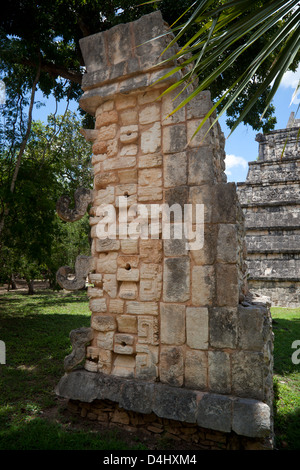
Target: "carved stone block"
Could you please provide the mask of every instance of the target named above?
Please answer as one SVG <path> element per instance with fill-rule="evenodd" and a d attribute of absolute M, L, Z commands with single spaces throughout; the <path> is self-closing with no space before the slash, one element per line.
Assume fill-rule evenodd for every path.
<path fill-rule="evenodd" d="M 99 252 L 103 252 L 118 251 L 120 248 L 120 241 L 115 239 L 106 238 L 104 239 L 97 239 L 96 242 L 96 251 Z"/>
<path fill-rule="evenodd" d="M 160 123 L 154 123 L 151 127 L 141 133 L 141 150 L 144 154 L 153 153 L 157 152 L 160 148 L 161 144 L 161 128 Z"/>
<path fill-rule="evenodd" d="M 133 333 L 133 334 L 137 333 L 137 319 L 135 316 L 129 315 L 120 315 L 117 317 L 118 331 L 121 333 Z"/>
<path fill-rule="evenodd" d="M 158 375 L 158 353 L 159 349 L 158 346 L 151 346 L 144 344 L 139 344 L 139 342 L 136 346 L 136 377 L 145 380 L 155 380 Z"/>
<path fill-rule="evenodd" d="M 99 372 L 107 373 L 108 375 L 111 371 L 112 365 L 112 351 L 103 349 L 101 348 L 99 353 L 98 368 Z"/>
<path fill-rule="evenodd" d="M 184 302 L 190 298 L 190 261 L 188 257 L 181 257 L 179 258 L 169 258 L 165 259 L 164 264 L 164 279 L 163 298 L 165 302 Z"/>
<path fill-rule="evenodd" d="M 139 281 L 140 274 L 139 269 L 133 268 L 132 269 L 130 265 L 128 268 L 118 268 L 117 273 L 117 280 L 120 281 L 125 281 L 130 282 L 134 281 L 135 282 Z"/>
<path fill-rule="evenodd" d="M 126 281 L 128 282 L 123 281 L 120 286 L 119 295 L 119 296 L 121 299 L 132 300 L 137 298 L 138 294 L 138 288 L 136 282 Z"/>
<path fill-rule="evenodd" d="M 130 314 L 139 315 L 158 315 L 158 303 L 154 302 L 146 302 L 132 301 L 128 301 L 126 304 L 126 313 Z"/>
<path fill-rule="evenodd" d="M 90 310 L 94 313 L 103 313 L 107 311 L 107 306 L 106 299 L 104 298 L 98 298 L 94 299 L 90 299 L 89 304 Z"/>
<path fill-rule="evenodd" d="M 81 329 L 72 330 L 70 333 L 70 339 L 72 346 L 72 353 L 65 357 L 64 362 L 64 367 L 66 371 L 70 371 L 83 360 L 86 354 L 86 346 L 90 343 L 93 338 L 94 334 L 92 328 L 79 328 Z"/>
<path fill-rule="evenodd" d="M 114 352 L 119 354 L 123 354 L 130 355 L 134 353 L 135 349 L 134 345 L 135 339 L 133 335 L 127 334 L 123 334 L 119 333 L 114 335 Z"/>
<path fill-rule="evenodd" d="M 111 298 L 115 298 L 117 295 L 117 278 L 115 274 L 104 274 L 103 277 L 103 291 L 107 293 Z"/>
<path fill-rule="evenodd" d="M 111 274 L 116 273 L 117 269 L 117 256 L 118 256 L 117 252 L 109 252 L 107 253 L 100 253 L 98 258 L 97 265 L 97 272 Z"/>
<path fill-rule="evenodd" d="M 116 321 L 114 316 L 108 315 L 95 315 L 92 317 L 91 324 L 92 328 L 96 329 L 95 330 L 104 332 L 109 331 L 115 331 L 116 329 Z"/>
<path fill-rule="evenodd" d="M 207 308 L 195 307 L 187 307 L 186 312 L 186 340 L 187 344 L 190 348 L 197 349 L 207 349 L 209 344 L 209 317 Z"/>
<path fill-rule="evenodd" d="M 143 262 L 144 263 L 152 263 L 157 264 L 161 263 L 163 254 L 162 251 L 162 240 L 155 240 L 152 239 L 148 240 L 140 240 L 140 258 Z"/>
<path fill-rule="evenodd" d="M 209 372 L 208 376 L 209 384 L 209 388 L 212 392 L 225 394 L 229 394 L 231 391 L 231 361 L 230 354 L 224 351 L 208 351 L 208 356 Z"/>
<path fill-rule="evenodd" d="M 215 294 L 215 275 L 214 266 L 194 266 L 192 269 L 192 301 L 195 306 L 209 306 L 213 305 Z"/>
<path fill-rule="evenodd" d="M 138 244 L 139 240 L 135 239 L 127 239 L 125 240 L 121 240 L 121 252 L 125 254 L 134 254 L 138 253 Z"/>
<path fill-rule="evenodd" d="M 184 365 L 183 352 L 181 347 L 175 346 L 164 346 L 161 348 L 160 359 L 160 379 L 162 383 L 166 383 L 173 386 L 181 387 L 184 382 Z"/>
<path fill-rule="evenodd" d="M 152 263 L 142 263 L 140 270 L 140 299 L 143 301 L 148 301 L 159 300 L 161 295 L 162 287 L 162 266 L 158 264 Z"/>
<path fill-rule="evenodd" d="M 110 331 L 106 332 L 98 332 L 96 340 L 97 344 L 98 347 L 107 350 L 113 350 L 113 343 L 114 335 L 114 331 Z"/>
<path fill-rule="evenodd" d="M 205 351 L 195 350 L 187 350 L 185 356 L 185 386 L 189 388 L 196 389 L 205 390 L 207 387 L 207 377 L 208 367 L 207 354 Z"/>
<path fill-rule="evenodd" d="M 178 304 L 169 304 L 165 303 L 160 305 L 161 329 L 160 337 L 161 343 L 165 344 L 174 345 L 179 345 L 184 344 L 185 340 L 185 306 Z"/>
<path fill-rule="evenodd" d="M 210 343 L 212 347 L 217 348 L 230 348 L 234 349 L 237 347 L 238 335 L 238 323 L 237 308 L 222 307 L 210 309 Z"/>
<path fill-rule="evenodd" d="M 155 317 L 151 316 L 140 316 L 142 317 L 138 317 L 138 342 L 140 343 L 144 343 L 152 345 L 157 345 L 159 342 L 159 338 L 158 319 Z"/>
<path fill-rule="evenodd" d="M 110 299 L 109 304 L 109 312 L 111 313 L 118 314 L 122 314 L 124 310 L 124 301 L 120 299 Z"/>
<path fill-rule="evenodd" d="M 129 378 L 133 378 L 135 374 L 135 358 L 132 356 L 128 355 L 118 354 L 115 359 L 113 365 L 112 371 L 112 375 Z"/>

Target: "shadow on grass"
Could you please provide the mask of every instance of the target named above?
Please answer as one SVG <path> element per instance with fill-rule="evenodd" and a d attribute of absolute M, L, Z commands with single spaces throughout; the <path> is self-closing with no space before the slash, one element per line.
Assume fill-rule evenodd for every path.
<path fill-rule="evenodd" d="M 87 294 L 86 291 L 83 291 L 71 293 L 66 293 L 59 291 L 50 291 L 44 292 L 40 291 L 40 292 L 30 295 L 21 292 L 17 294 L 0 294 L 1 301 L 11 302 L 12 301 L 16 302 L 21 300 L 27 301 L 40 299 L 41 302 L 43 302 L 45 297 L 48 297 L 47 301 L 55 301 L 55 299 L 62 301 L 63 300 L 70 302 L 78 300 L 78 299 L 83 300 L 87 298 Z"/>
<path fill-rule="evenodd" d="M 58 423 L 49 422 L 48 420 L 36 417 L 26 422 L 22 422 L 20 425 L 12 427 L 4 432 L 0 432 L 0 450 L 129 450 L 133 447 L 128 447 L 126 443 L 118 439 L 117 433 L 105 431 L 105 437 L 97 432 L 85 431 L 68 430 Z M 136 445 L 135 449 L 141 449 L 140 445 Z"/>
<path fill-rule="evenodd" d="M 299 375 L 300 365 L 293 362 L 292 356 L 295 351 L 292 347 L 293 342 L 300 339 L 300 316 L 298 312 L 290 312 L 289 311 L 279 313 L 283 316 L 273 318 L 274 348 L 274 372 L 275 376 L 274 385 L 274 418 L 276 442 L 276 447 L 281 450 L 300 450 L 300 407 L 299 392 Z"/>
<path fill-rule="evenodd" d="M 274 372 L 278 374 L 283 375 L 287 373 L 299 372 L 299 365 L 293 363 L 292 359 L 292 355 L 295 351 L 292 347 L 293 342 L 296 340 L 300 340 L 300 318 L 294 317 L 296 318 L 288 319 L 276 318 L 273 322 L 274 344 Z"/>
<path fill-rule="evenodd" d="M 49 394 L 53 395 L 53 388 L 64 372 L 63 365 L 64 358 L 71 353 L 72 348 L 69 336 L 71 330 L 90 326 L 90 317 L 86 315 L 54 313 L 50 315 L 44 314 L 33 314 L 15 318 L 11 316 L 2 318 L 0 333 L 0 337 L 6 344 L 6 364 L 2 366 L 0 377 L 0 386 L 1 390 L 0 401 L 1 405 L 35 396 L 45 399 Z"/>
<path fill-rule="evenodd" d="M 53 313 L 48 315 L 32 312 L 33 313 L 16 319 L 12 315 L 1 320 L 1 339 L 6 343 L 6 364 L 10 365 L 10 359 L 17 362 L 27 360 L 32 361 L 36 358 L 40 358 L 46 349 L 50 355 L 55 354 L 56 350 L 60 350 L 70 343 L 69 338 L 70 331 L 78 328 L 90 326 L 90 318 L 88 315 L 80 314 Z"/>
<path fill-rule="evenodd" d="M 88 313 L 88 299 L 86 291 L 75 292 L 66 294 L 62 292 L 58 292 L 48 291 L 29 296 L 23 293 L 11 294 L 10 293 L 4 294 L 0 294 L 0 322 L 3 317 L 6 319 L 11 316 L 17 317 L 22 316 L 26 317 L 31 314 L 33 315 L 40 314 L 44 308 L 48 309 L 52 307 L 57 311 L 61 308 L 74 305 L 80 308 L 84 308 L 86 313 Z M 48 311 L 47 313 L 52 313 Z"/>
<path fill-rule="evenodd" d="M 6 363 L 0 371 L 0 450 L 124 450 L 132 449 L 124 441 L 117 438 L 112 431 L 101 433 L 88 430 L 77 430 L 62 422 L 47 418 L 47 409 L 57 409 L 57 398 L 54 390 L 64 373 L 63 360 L 72 350 L 69 335 L 71 330 L 90 325 L 90 314 L 85 292 L 69 294 L 46 293 L 30 296 L 20 293 L 0 294 L 0 337 L 6 344 Z M 80 313 L 82 308 L 84 314 Z"/>
<path fill-rule="evenodd" d="M 295 411 L 282 413 L 278 404 L 280 398 L 280 394 L 279 387 L 277 381 L 274 384 L 274 421 L 275 441 L 275 445 L 277 449 L 282 450 L 300 450 L 300 406 L 294 410 Z"/>
<path fill-rule="evenodd" d="M 0 339 L 5 342 L 6 352 L 6 364 L 2 366 L 2 371 L 0 375 L 1 391 L 0 399 L 2 403 L 8 403 L 14 396 L 14 400 L 22 400 L 27 394 L 31 396 L 36 392 L 43 394 L 43 388 L 49 391 L 53 381 L 64 373 L 63 362 L 66 355 L 70 354 L 72 348 L 69 336 L 71 330 L 90 326 L 90 314 L 85 292 L 67 295 L 51 292 L 47 294 L 25 297 L 21 294 L 0 294 Z"/>

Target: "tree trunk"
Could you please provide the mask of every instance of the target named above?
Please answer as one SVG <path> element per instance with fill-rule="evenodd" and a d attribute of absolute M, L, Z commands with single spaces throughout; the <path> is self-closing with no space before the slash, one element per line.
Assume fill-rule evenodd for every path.
<path fill-rule="evenodd" d="M 28 295 L 33 295 L 35 293 L 34 290 L 34 280 L 30 280 L 29 283 L 27 280 L 28 290 Z"/>
<path fill-rule="evenodd" d="M 10 193 L 14 193 L 15 186 L 20 166 L 22 157 L 24 153 L 26 145 L 30 135 L 32 122 L 32 114 L 36 89 L 37 85 L 39 81 L 41 68 L 41 61 L 40 59 L 35 79 L 32 86 L 30 103 L 28 115 L 28 120 L 26 133 L 21 144 L 18 156 L 10 187 Z M 0 222 L 0 234 L 2 233 L 4 226 L 5 219 L 9 212 L 9 208 L 7 204 L 3 212 Z"/>
<path fill-rule="evenodd" d="M 12 290 L 16 290 L 17 288 L 17 287 L 14 274 L 12 274 L 11 277 L 11 288 Z"/>
<path fill-rule="evenodd" d="M 7 291 L 11 290 L 10 289 L 10 285 L 12 290 L 17 290 L 17 286 L 15 280 L 14 274 L 11 274 L 10 279 L 9 277 Z"/>

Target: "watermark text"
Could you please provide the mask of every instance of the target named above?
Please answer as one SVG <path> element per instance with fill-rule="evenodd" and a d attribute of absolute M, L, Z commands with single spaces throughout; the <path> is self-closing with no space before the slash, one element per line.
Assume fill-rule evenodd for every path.
<path fill-rule="evenodd" d="M 6 346 L 4 342 L 5 341 L 0 340 L 0 364 L 6 364 Z"/>
<path fill-rule="evenodd" d="M 3 80 L 0 80 L 0 105 L 1 105 L 5 104 L 6 100 L 6 91 L 5 84 Z"/>
<path fill-rule="evenodd" d="M 297 365 L 300 364 L 300 340 L 295 340 L 292 344 L 292 349 L 295 349 L 294 353 L 292 355 L 292 360 L 293 364 Z"/>
<path fill-rule="evenodd" d="M 99 239 L 139 239 L 156 239 L 161 238 L 165 240 L 176 239 L 181 239 L 185 240 L 185 246 L 187 250 L 199 250 L 203 248 L 204 240 L 204 204 L 174 204 L 170 206 L 167 204 L 139 204 L 135 203 L 129 206 L 126 196 L 120 196 L 117 201 L 118 213 L 114 205 L 110 204 L 101 204 L 96 211 L 96 215 L 99 219 L 96 228 L 96 234 Z"/>

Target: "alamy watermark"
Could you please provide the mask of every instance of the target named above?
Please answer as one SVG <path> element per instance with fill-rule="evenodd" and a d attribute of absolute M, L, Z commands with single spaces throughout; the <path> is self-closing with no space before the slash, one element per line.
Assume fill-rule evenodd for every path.
<path fill-rule="evenodd" d="M 161 238 L 165 240 L 174 239 L 180 239 L 185 240 L 185 246 L 186 250 L 199 250 L 203 248 L 204 240 L 204 204 L 184 204 L 183 206 L 177 203 L 170 206 L 167 204 L 141 204 L 135 203 L 129 206 L 127 197 L 121 196 L 117 200 L 118 215 L 114 204 L 101 204 L 96 210 L 96 215 L 99 219 L 96 228 L 96 234 L 99 239 L 129 239 L 157 239 Z"/>
<path fill-rule="evenodd" d="M 300 340 L 295 340 L 292 344 L 292 349 L 296 349 L 292 355 L 292 363 L 296 365 L 300 364 Z"/>
<path fill-rule="evenodd" d="M 4 341 L 0 340 L 0 365 L 2 364 L 6 364 L 6 346 Z"/>
<path fill-rule="evenodd" d="M 5 104 L 6 100 L 6 91 L 5 84 L 3 80 L 0 80 L 0 105 L 1 105 Z"/>

